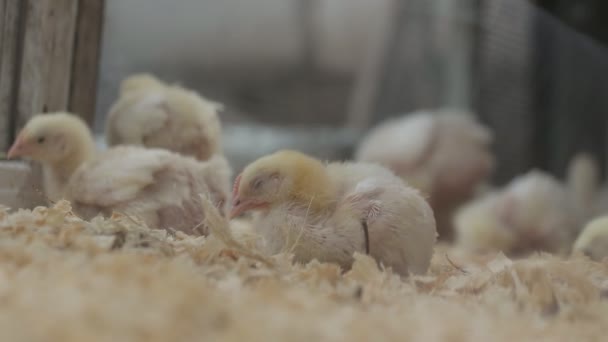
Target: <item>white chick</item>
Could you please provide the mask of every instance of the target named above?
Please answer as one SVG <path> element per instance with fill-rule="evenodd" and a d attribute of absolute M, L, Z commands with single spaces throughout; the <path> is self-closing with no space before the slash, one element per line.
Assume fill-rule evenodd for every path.
<path fill-rule="evenodd" d="M 136 145 L 152 148 L 163 148 L 204 161 L 208 159 L 213 155 L 221 153 L 221 124 L 217 114 L 223 107 L 219 104 L 203 98 L 195 92 L 176 85 L 166 85 L 150 74 L 137 74 L 124 80 L 121 85 L 120 97 L 110 110 L 106 123 L 106 140 L 109 147 L 121 144 Z"/>
<path fill-rule="evenodd" d="M 543 251 L 560 253 L 568 250 L 577 233 L 577 228 L 582 220 L 567 189 L 557 180 L 551 176 L 542 172 L 534 170 L 527 174 L 517 177 L 501 191 L 491 193 L 463 207 L 456 215 L 455 222 L 458 244 L 466 248 L 476 250 L 500 250 L 509 254 L 519 254 L 535 251 Z"/>
<path fill-rule="evenodd" d="M 410 273 L 424 273 L 428 268 L 437 234 L 432 210 L 416 189 L 409 187 L 388 170 L 380 166 L 366 163 L 330 163 L 326 165 L 316 159 L 295 151 L 284 150 L 261 158 L 248 165 L 236 179 L 233 194 L 233 206 L 230 216 L 234 217 L 251 210 L 261 211 L 254 227 L 263 239 L 262 250 L 270 254 L 282 252 L 293 252 L 296 261 L 305 263 L 313 259 L 336 263 L 347 269 L 352 265 L 354 252 L 367 253 L 385 266 L 404 276 Z"/>
<path fill-rule="evenodd" d="M 608 257 L 608 216 L 602 216 L 589 222 L 582 231 L 575 242 L 573 248 L 573 252 L 585 254 L 593 260 L 601 261 Z"/>
<path fill-rule="evenodd" d="M 452 234 L 451 217 L 454 209 L 472 197 L 478 187 L 484 183 L 494 168 L 494 157 L 490 150 L 492 135 L 490 131 L 475 120 L 472 114 L 451 109 L 445 109 L 434 111 L 423 110 L 401 117 L 388 119 L 370 131 L 359 146 L 355 157 L 357 161 L 376 162 L 389 168 L 408 183 L 422 191 L 422 193 L 430 197 L 429 201 L 435 213 L 441 238 L 450 239 Z"/>
<path fill-rule="evenodd" d="M 40 162 L 43 166 L 45 190 L 49 199 L 55 201 L 62 198 L 70 200 L 76 212 L 86 218 L 90 218 L 98 214 L 109 215 L 114 211 L 139 217 L 151 228 L 171 228 L 190 233 L 206 233 L 205 228 L 193 231 L 204 219 L 199 195 L 209 196 L 223 213 L 230 196 L 230 167 L 223 157 L 215 156 L 206 163 L 162 149 L 149 149 L 133 146 L 118 146 L 96 155 L 92 135 L 85 123 L 79 117 L 66 113 L 53 113 L 33 116 L 20 133 L 8 153 L 9 158 L 20 156 Z"/>

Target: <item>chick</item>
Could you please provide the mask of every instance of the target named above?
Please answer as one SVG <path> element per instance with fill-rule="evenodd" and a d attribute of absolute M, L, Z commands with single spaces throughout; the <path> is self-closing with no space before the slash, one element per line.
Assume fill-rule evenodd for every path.
<path fill-rule="evenodd" d="M 222 156 L 215 156 L 207 162 L 202 162 L 161 149 L 149 149 L 133 146 L 121 146 L 96 154 L 93 138 L 87 126 L 79 117 L 66 113 L 41 114 L 30 119 L 19 135 L 8 153 L 9 158 L 26 157 L 43 164 L 44 188 L 50 200 L 55 201 L 63 198 L 71 201 L 75 212 L 86 218 L 90 218 L 98 214 L 109 215 L 114 211 L 121 212 L 139 217 L 149 226 L 155 228 L 172 228 L 189 233 L 206 232 L 204 227 L 198 231 L 194 230 L 204 218 L 200 204 L 200 194 L 208 196 L 223 212 L 229 200 L 231 171 L 227 162 Z"/>
<path fill-rule="evenodd" d="M 483 196 L 482 199 L 475 201 L 465 206 L 456 212 L 454 219 L 455 225 L 456 245 L 462 247 L 466 250 L 477 253 L 501 251 L 510 252 L 515 250 L 518 236 L 515 229 L 507 225 L 498 213 L 500 212 L 503 198 L 498 192 L 492 192 Z"/>
<path fill-rule="evenodd" d="M 608 257 L 608 216 L 602 216 L 591 221 L 587 224 L 576 240 L 573 247 L 573 252 L 585 254 L 592 259 L 597 261 L 601 261 Z"/>
<path fill-rule="evenodd" d="M 380 263 L 404 276 L 410 273 L 424 273 L 428 268 L 437 234 L 432 209 L 416 190 L 409 187 L 388 170 L 380 166 L 366 163 L 331 163 L 327 164 L 296 151 L 283 150 L 259 159 L 248 165 L 236 179 L 233 191 L 233 207 L 229 216 L 234 217 L 251 210 L 260 211 L 254 227 L 263 239 L 261 249 L 270 254 L 282 252 L 293 252 L 296 261 L 305 263 L 313 259 L 337 263 L 346 270 L 352 265 L 354 252 L 368 253 Z"/>
<path fill-rule="evenodd" d="M 495 160 L 490 150 L 492 135 L 488 129 L 475 121 L 471 114 L 450 109 L 433 111 L 423 110 L 401 117 L 388 119 L 370 131 L 360 144 L 355 155 L 356 160 L 368 162 L 376 162 L 389 168 L 408 183 L 417 188 L 424 194 L 430 197 L 429 201 L 435 213 L 441 238 L 450 239 L 452 234 L 451 219 L 454 210 L 473 196 L 478 186 L 482 185 L 493 171 Z"/>
<path fill-rule="evenodd" d="M 157 89 L 162 89 L 166 85 L 153 75 L 148 73 L 139 73 L 130 76 L 123 80 L 120 85 L 120 96 L 126 95 L 133 92 L 150 90 Z"/>
<path fill-rule="evenodd" d="M 221 153 L 221 125 L 217 113 L 222 109 L 222 105 L 204 99 L 195 92 L 176 85 L 167 85 L 149 74 L 136 74 L 122 81 L 119 99 L 111 108 L 106 121 L 106 141 L 109 147 L 121 144 L 138 145 L 153 148 L 163 148 L 204 161 L 208 159 L 213 155 Z"/>
<path fill-rule="evenodd" d="M 464 206 L 456 215 L 455 221 L 456 231 L 458 235 L 456 240 L 459 245 L 469 249 L 500 250 L 509 254 L 523 254 L 533 251 L 544 251 L 558 253 L 567 251 L 577 234 L 577 228 L 581 221 L 581 217 L 576 208 L 575 204 L 565 186 L 553 177 L 537 170 L 533 170 L 512 180 L 504 189 L 492 192 L 476 201 Z"/>

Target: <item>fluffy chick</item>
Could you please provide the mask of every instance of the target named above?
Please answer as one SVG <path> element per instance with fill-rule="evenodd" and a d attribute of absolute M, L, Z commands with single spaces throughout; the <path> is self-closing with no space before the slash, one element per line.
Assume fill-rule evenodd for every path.
<path fill-rule="evenodd" d="M 482 253 L 499 251 L 503 251 L 509 253 L 515 249 L 518 238 L 515 229 L 507 225 L 499 214 L 501 210 L 502 200 L 502 196 L 497 192 L 492 192 L 484 195 L 481 199 L 468 204 L 456 212 L 454 218 L 455 226 L 456 244 L 466 250 L 476 253 Z"/>
<path fill-rule="evenodd" d="M 598 261 L 600 261 L 608 257 L 608 216 L 602 216 L 591 221 L 585 226 L 575 242 L 573 248 L 573 253 L 581 253 L 586 255 L 592 259 Z"/>
<path fill-rule="evenodd" d="M 495 161 L 490 149 L 492 134 L 487 128 L 476 122 L 472 114 L 451 109 L 444 109 L 435 111 L 423 110 L 401 117 L 388 119 L 370 131 L 360 144 L 356 152 L 356 160 L 368 162 L 376 162 L 389 168 L 408 183 L 422 191 L 422 193 L 430 197 L 429 201 L 435 213 L 441 238 L 449 239 L 452 235 L 451 218 L 453 210 L 472 197 L 477 187 L 485 182 L 493 170 Z"/>
<path fill-rule="evenodd" d="M 163 148 L 204 161 L 208 159 L 213 155 L 221 153 L 221 125 L 217 113 L 222 109 L 222 105 L 205 99 L 195 92 L 176 85 L 167 85 L 150 74 L 136 74 L 122 81 L 119 99 L 111 108 L 106 121 L 106 141 L 109 147 L 121 144 L 138 145 L 153 148 Z"/>
<path fill-rule="evenodd" d="M 126 213 L 141 218 L 149 226 L 155 228 L 172 228 L 189 233 L 204 219 L 201 208 L 199 194 L 209 196 L 223 212 L 229 199 L 231 173 L 227 162 L 222 156 L 215 156 L 207 162 L 202 162 L 161 149 L 148 149 L 132 146 L 121 146 L 96 154 L 92 135 L 85 123 L 76 116 L 66 113 L 54 113 L 34 116 L 21 131 L 8 154 L 11 159 L 18 156 L 29 158 L 42 164 L 44 172 L 44 185 L 48 198 L 54 201 L 64 198 L 70 200 L 76 212 L 87 219 L 99 214 L 109 215 L 114 211 Z M 204 228 L 198 232 L 206 233 Z"/>
<path fill-rule="evenodd" d="M 553 177 L 540 171 L 534 170 L 513 180 L 504 189 L 493 192 L 465 206 L 456 213 L 455 222 L 457 237 L 456 241 L 459 245 L 469 249 L 480 250 L 500 250 L 509 254 L 523 254 L 533 251 L 543 251 L 560 253 L 568 250 L 577 233 L 577 228 L 582 220 L 566 187 Z"/>
<path fill-rule="evenodd" d="M 138 73 L 130 76 L 123 80 L 120 85 L 120 96 L 124 96 L 130 93 L 141 91 L 151 90 L 156 89 L 161 89 L 165 87 L 165 84 L 153 75 L 149 73 Z"/>
<path fill-rule="evenodd" d="M 254 227 L 263 238 L 261 249 L 270 254 L 282 252 L 292 252 L 298 262 L 307 262 L 313 259 L 336 263 L 347 269 L 352 265 L 354 252 L 368 253 L 380 263 L 403 275 L 410 273 L 424 273 L 428 268 L 437 234 L 432 210 L 416 190 L 409 187 L 388 170 L 378 165 L 363 163 L 325 163 L 296 151 L 284 150 L 261 158 L 248 165 L 236 179 L 233 191 L 233 206 L 230 217 L 252 210 L 260 212 Z"/>

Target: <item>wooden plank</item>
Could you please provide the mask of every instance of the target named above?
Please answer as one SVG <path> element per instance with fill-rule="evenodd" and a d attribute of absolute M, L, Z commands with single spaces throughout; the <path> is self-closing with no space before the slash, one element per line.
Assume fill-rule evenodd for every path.
<path fill-rule="evenodd" d="M 67 110 L 72 66 L 72 58 L 76 21 L 76 15 L 78 0 L 27 0 L 27 8 L 25 25 L 23 58 L 21 72 L 21 81 L 19 87 L 19 97 L 17 103 L 17 123 L 20 128 L 31 115 L 41 112 Z"/>
<path fill-rule="evenodd" d="M 13 120 L 16 91 L 15 85 L 19 67 L 18 61 L 20 30 L 19 31 L 22 9 L 21 2 L 17 0 L 0 0 L 0 102 L 0 150 L 5 151 L 13 138 Z"/>
<path fill-rule="evenodd" d="M 74 61 L 73 65 L 69 107 L 69 110 L 80 115 L 91 125 L 93 125 L 95 110 L 97 90 L 97 84 L 100 56 L 105 0 L 80 0 L 78 11 L 76 34 L 74 50 Z"/>

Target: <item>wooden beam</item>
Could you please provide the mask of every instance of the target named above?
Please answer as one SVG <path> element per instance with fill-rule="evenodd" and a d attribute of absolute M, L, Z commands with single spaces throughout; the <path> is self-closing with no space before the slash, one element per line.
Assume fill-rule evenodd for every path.
<path fill-rule="evenodd" d="M 76 33 L 69 105 L 70 111 L 78 114 L 86 120 L 91 127 L 94 123 L 97 89 L 97 84 L 100 56 L 105 0 L 80 0 L 78 11 Z"/>
<path fill-rule="evenodd" d="M 64 110 L 68 109 L 68 103 L 72 65 L 72 60 L 76 23 L 76 13 L 78 6 L 78 0 L 25 0 L 27 4 L 23 51 L 23 56 L 19 88 L 19 97 L 17 103 L 17 124 L 20 128 L 34 114 L 42 112 Z"/>
<path fill-rule="evenodd" d="M 13 138 L 13 124 L 15 111 L 14 107 L 17 95 L 15 85 L 18 76 L 20 47 L 19 41 L 23 7 L 21 1 L 7 0 L 0 0 L 0 151 L 5 151 Z"/>

